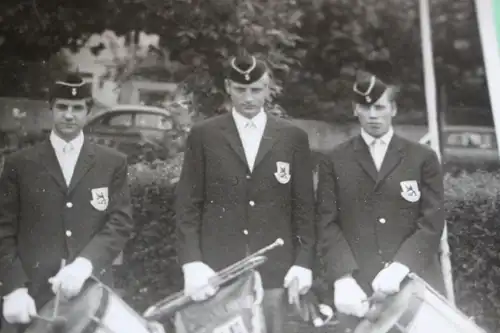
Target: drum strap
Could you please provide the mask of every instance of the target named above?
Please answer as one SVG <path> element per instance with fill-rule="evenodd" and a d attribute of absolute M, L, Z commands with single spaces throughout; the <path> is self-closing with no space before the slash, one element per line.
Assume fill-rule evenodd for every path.
<path fill-rule="evenodd" d="M 400 317 L 398 321 L 398 325 L 400 328 L 404 328 L 406 333 L 406 330 L 413 320 L 420 307 L 424 301 L 422 297 L 419 297 L 419 295 L 415 295 L 415 297 L 412 297 L 409 302 L 408 306 L 401 316 Z"/>
<path fill-rule="evenodd" d="M 81 333 L 92 333 L 97 332 L 100 327 L 100 321 L 103 317 L 107 308 L 108 308 L 110 297 L 109 291 L 104 288 L 103 291 L 103 296 L 94 316 L 94 320 L 90 320 Z"/>

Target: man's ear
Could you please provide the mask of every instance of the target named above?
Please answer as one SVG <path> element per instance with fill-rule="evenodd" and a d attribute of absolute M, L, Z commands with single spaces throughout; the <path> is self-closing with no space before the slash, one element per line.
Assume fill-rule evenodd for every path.
<path fill-rule="evenodd" d="M 227 79 L 224 80 L 224 85 L 226 93 L 228 93 L 229 95 L 230 91 L 231 84 L 230 81 Z"/>
<path fill-rule="evenodd" d="M 396 102 L 392 102 L 392 115 L 393 117 L 397 115 L 397 106 Z"/>

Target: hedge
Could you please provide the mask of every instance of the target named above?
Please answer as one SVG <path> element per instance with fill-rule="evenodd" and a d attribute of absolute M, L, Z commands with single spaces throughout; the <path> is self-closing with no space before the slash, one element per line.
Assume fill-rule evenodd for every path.
<path fill-rule="evenodd" d="M 457 304 L 464 313 L 474 318 L 479 325 L 491 332 L 500 332 L 500 257 L 499 253 L 500 237 L 497 219 L 500 209 L 499 205 L 500 173 L 473 172 L 464 174 L 449 174 L 445 177 L 446 199 L 445 205 L 449 227 L 449 240 L 452 253 L 451 257 Z M 181 158 L 172 162 L 152 164 L 153 166 L 136 165 L 131 167 L 130 172 L 131 186 L 135 211 L 136 229 L 124 252 L 124 265 L 117 270 L 117 286 L 125 290 L 125 298 L 137 311 L 142 311 L 155 302 L 182 288 L 182 274 L 176 258 L 175 243 L 173 202 L 175 182 L 179 172 Z"/>

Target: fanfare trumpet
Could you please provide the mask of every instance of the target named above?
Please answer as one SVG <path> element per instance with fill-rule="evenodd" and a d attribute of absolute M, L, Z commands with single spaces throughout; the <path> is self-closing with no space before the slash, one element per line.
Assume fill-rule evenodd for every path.
<path fill-rule="evenodd" d="M 275 242 L 263 248 L 235 263 L 219 271 L 209 282 L 209 284 L 218 287 L 265 263 L 267 259 L 263 254 L 277 247 L 285 245 L 283 239 L 279 238 Z M 182 291 L 174 294 L 166 298 L 151 306 L 144 312 L 143 317 L 148 320 L 158 320 L 162 317 L 172 315 L 192 302 L 191 298 Z"/>

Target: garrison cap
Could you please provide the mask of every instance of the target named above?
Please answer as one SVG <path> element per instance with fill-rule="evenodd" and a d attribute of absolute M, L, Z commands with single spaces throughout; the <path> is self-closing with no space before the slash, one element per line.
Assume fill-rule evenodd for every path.
<path fill-rule="evenodd" d="M 267 66 L 263 61 L 259 60 L 254 56 L 244 55 L 246 56 L 241 56 L 232 58 L 230 62 L 230 69 L 228 78 L 233 81 L 242 84 L 250 84 L 259 80 L 267 71 Z"/>
<path fill-rule="evenodd" d="M 356 78 L 356 81 L 353 86 L 354 97 L 354 101 L 359 104 L 366 105 L 371 105 L 379 100 L 380 98 L 389 87 L 379 78 L 373 74 L 365 71 L 358 71 Z"/>
<path fill-rule="evenodd" d="M 92 96 L 89 85 L 78 75 L 73 73 L 69 73 L 63 80 L 59 80 L 55 82 L 51 89 L 50 94 L 50 100 L 57 98 L 73 100 L 81 100 L 83 99 L 88 100 L 92 98 Z"/>

